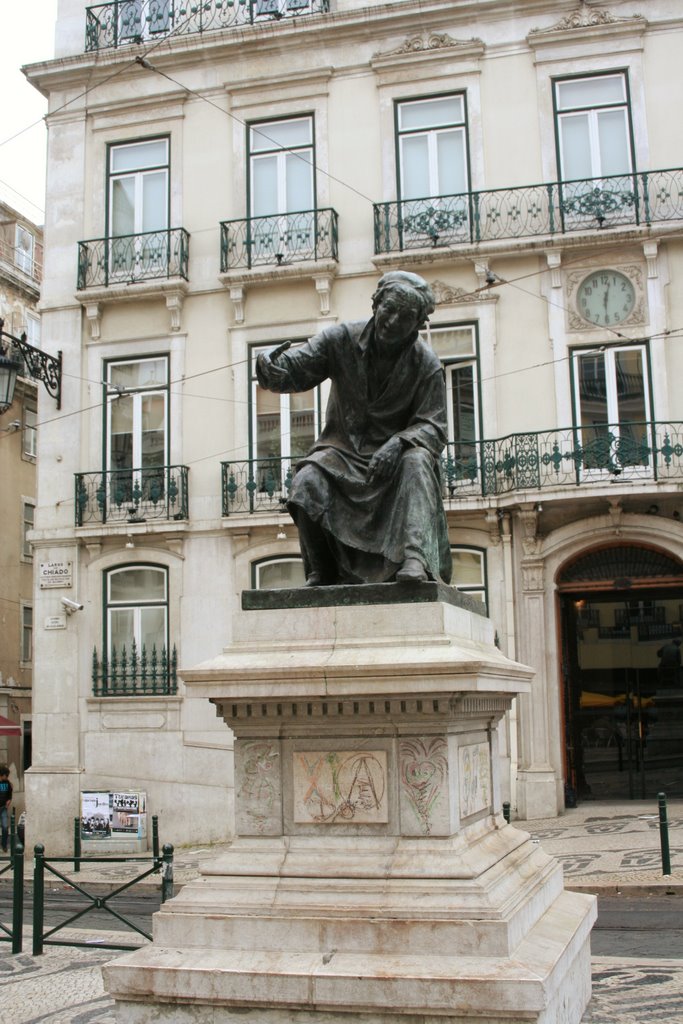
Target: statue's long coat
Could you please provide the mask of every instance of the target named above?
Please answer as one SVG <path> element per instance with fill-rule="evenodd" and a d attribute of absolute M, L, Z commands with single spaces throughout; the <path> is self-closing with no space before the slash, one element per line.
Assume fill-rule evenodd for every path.
<path fill-rule="evenodd" d="M 306 464 L 315 464 L 323 471 L 319 486 L 300 487 L 295 473 L 288 505 L 295 521 L 299 506 L 342 548 L 339 558 L 344 563 L 342 576 L 350 580 L 370 582 L 389 580 L 408 555 L 419 555 L 432 578 L 450 579 L 451 559 L 437 461 L 446 443 L 447 427 L 444 372 L 437 356 L 416 334 L 403 345 L 386 380 L 380 380 L 375 363 L 374 319 L 329 327 L 300 347 L 281 354 L 276 362 L 288 375 L 278 386 L 266 384 L 258 371 L 260 383 L 271 390 L 288 393 L 310 390 L 329 377 L 331 385 L 324 429 L 297 469 Z M 402 438 L 409 445 L 395 477 L 368 485 L 367 472 L 371 456 L 393 435 Z M 422 449 L 428 458 L 409 457 L 414 449 Z"/>

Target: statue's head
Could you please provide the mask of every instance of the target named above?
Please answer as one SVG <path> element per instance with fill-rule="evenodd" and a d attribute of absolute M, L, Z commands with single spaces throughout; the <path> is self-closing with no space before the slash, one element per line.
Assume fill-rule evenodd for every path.
<path fill-rule="evenodd" d="M 415 314 L 419 326 L 423 326 L 429 315 L 434 311 L 435 305 L 433 294 L 430 287 L 424 279 L 417 275 L 406 271 L 391 271 L 382 276 L 372 297 L 372 307 L 374 312 L 385 297 L 390 294 L 397 301 Z"/>

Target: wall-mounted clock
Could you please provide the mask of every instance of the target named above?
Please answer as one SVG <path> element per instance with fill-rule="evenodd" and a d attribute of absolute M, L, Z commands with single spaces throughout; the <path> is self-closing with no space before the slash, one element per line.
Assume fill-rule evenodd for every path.
<path fill-rule="evenodd" d="M 583 279 L 577 290 L 576 296 L 577 310 L 584 319 L 597 326 L 614 326 L 625 320 L 633 310 L 636 302 L 636 290 L 633 282 L 624 274 L 616 270 L 602 269 L 595 271 Z"/>

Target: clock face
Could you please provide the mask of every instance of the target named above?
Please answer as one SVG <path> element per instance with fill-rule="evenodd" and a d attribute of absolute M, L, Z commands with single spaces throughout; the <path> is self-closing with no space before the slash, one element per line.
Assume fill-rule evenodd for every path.
<path fill-rule="evenodd" d="M 627 318 L 634 308 L 636 299 L 635 288 L 631 280 L 622 273 L 612 270 L 601 270 L 593 273 L 583 280 L 577 291 L 577 308 L 582 317 L 595 325 L 610 326 L 618 324 Z"/>

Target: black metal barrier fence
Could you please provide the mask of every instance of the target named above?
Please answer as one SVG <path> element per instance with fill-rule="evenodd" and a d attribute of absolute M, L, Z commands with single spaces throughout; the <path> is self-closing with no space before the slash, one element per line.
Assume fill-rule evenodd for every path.
<path fill-rule="evenodd" d="M 116 856 L 81 856 L 80 830 L 73 857 L 46 857 L 44 845 L 38 843 L 34 848 L 33 899 L 33 955 L 43 954 L 44 945 L 91 946 L 93 941 L 83 941 L 73 938 L 53 939 L 54 934 L 70 926 L 92 911 L 105 911 L 127 928 L 152 942 L 152 936 L 111 906 L 111 901 L 143 880 L 158 872 L 161 876 L 161 903 L 167 902 L 174 894 L 173 867 L 174 847 L 166 843 L 161 851 L 159 847 L 158 820 L 155 815 L 152 820 L 152 855 L 144 857 Z M 24 848 L 17 835 L 14 810 L 11 817 L 9 852 L 7 856 L 0 856 L 0 876 L 11 875 L 11 890 L 12 916 L 11 927 L 0 920 L 0 942 L 11 942 L 13 955 L 23 951 L 24 906 L 26 901 Z M 135 876 L 105 895 L 93 893 L 63 874 L 55 865 L 73 864 L 73 873 L 80 872 L 81 864 L 109 864 L 148 865 Z M 46 930 L 45 925 L 46 896 L 45 891 L 45 872 L 54 876 L 87 900 L 88 904 L 57 925 Z M 122 950 L 137 948 L 132 944 L 98 942 L 98 948 Z"/>

